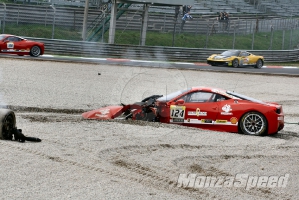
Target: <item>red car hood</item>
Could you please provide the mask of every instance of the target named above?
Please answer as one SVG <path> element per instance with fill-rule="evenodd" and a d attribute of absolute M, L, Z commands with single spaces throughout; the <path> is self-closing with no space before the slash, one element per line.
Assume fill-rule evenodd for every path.
<path fill-rule="evenodd" d="M 85 119 L 98 119 L 102 120 L 113 119 L 121 115 L 123 111 L 124 107 L 125 106 L 106 106 L 108 107 L 103 107 L 98 109 L 82 113 L 82 117 Z"/>

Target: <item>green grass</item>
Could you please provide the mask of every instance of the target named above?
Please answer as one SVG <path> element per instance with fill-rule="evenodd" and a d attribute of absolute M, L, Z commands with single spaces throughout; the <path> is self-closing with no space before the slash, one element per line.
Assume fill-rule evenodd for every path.
<path fill-rule="evenodd" d="M 208 36 L 205 34 L 189 34 L 185 33 L 179 34 L 175 34 L 175 38 L 173 43 L 173 33 L 164 33 L 148 31 L 147 33 L 146 46 L 168 46 L 192 48 L 205 48 L 207 43 L 207 48 L 228 49 L 233 49 L 233 35 L 223 34 L 215 34 Z M 8 33 L 22 36 L 42 38 L 52 38 L 52 25 L 12 24 L 7 24 L 5 27 L 5 33 Z M 115 38 L 115 44 L 139 45 L 140 33 L 139 31 L 121 31 L 117 30 Z M 82 40 L 81 30 L 76 30 L 69 28 L 54 26 L 54 39 L 77 40 Z M 271 33 L 256 33 L 254 40 L 254 50 L 268 50 L 270 46 Z M 251 50 L 252 46 L 252 34 L 248 35 L 236 35 L 234 49 L 240 49 Z M 283 35 L 282 31 L 275 31 L 273 35 L 272 50 L 282 50 Z M 292 34 L 293 36 L 292 45 L 290 49 L 294 49 L 299 43 L 299 30 L 293 30 Z M 285 31 L 284 51 L 290 48 L 290 39 L 291 31 Z M 293 62 L 291 63 L 267 63 L 267 65 L 299 66 L 299 62 Z M 104 37 L 104 41 L 108 42 L 108 31 Z"/>
<path fill-rule="evenodd" d="M 42 38 L 52 38 L 52 33 L 53 27 L 50 23 L 50 25 L 45 25 L 25 24 L 7 24 L 5 27 L 5 33 L 13 34 L 15 35 L 31 37 Z M 78 40 L 82 40 L 82 37 L 80 32 L 72 29 L 71 28 L 57 27 L 58 26 L 54 27 L 54 39 Z"/>
<path fill-rule="evenodd" d="M 229 34 L 225 33 L 221 34 L 213 34 L 208 36 L 205 34 L 200 34 L 176 33 L 174 37 L 174 43 L 173 40 L 173 33 L 165 33 L 148 31 L 147 34 L 146 45 L 151 46 L 168 46 L 192 48 L 206 48 L 229 49 L 241 49 L 252 50 L 252 41 L 253 35 L 251 34 L 244 35 L 244 34 L 235 36 L 235 42 L 233 41 L 234 37 L 233 34 Z M 299 43 L 299 30 L 293 30 L 292 35 L 292 45 L 290 42 L 291 31 L 285 31 L 284 47 L 283 44 L 283 35 L 282 31 L 277 31 L 273 32 L 272 45 L 271 49 L 271 33 L 255 33 L 253 50 L 266 50 L 270 49 L 275 50 L 281 50 L 294 49 Z M 5 27 L 5 33 L 7 33 L 29 37 L 52 38 L 52 25 L 12 24 L 7 24 Z M 121 31 L 117 30 L 115 38 L 115 43 L 120 44 L 139 45 L 140 33 L 139 31 Z M 78 40 L 82 40 L 81 30 L 76 30 L 69 28 L 54 26 L 54 39 Z M 108 32 L 106 32 L 104 39 L 108 42 Z M 235 44 L 233 48 L 233 43 Z"/>
<path fill-rule="evenodd" d="M 173 46 L 177 47 L 198 48 L 206 48 L 229 49 L 241 49 L 252 50 L 252 40 L 253 36 L 252 34 L 246 35 L 235 35 L 235 43 L 234 40 L 234 36 L 231 34 L 215 34 L 208 36 L 205 34 L 191 34 L 185 33 L 179 34 L 175 34 L 174 44 L 173 41 L 173 33 L 164 33 L 152 32 L 148 31 L 147 34 L 146 45 L 151 46 Z M 256 50 L 284 50 L 297 48 L 299 41 L 299 30 L 293 30 L 292 34 L 293 36 L 292 43 L 290 46 L 290 39 L 291 31 L 285 31 L 284 42 L 284 47 L 283 44 L 283 31 L 276 31 L 273 33 L 272 44 L 271 48 L 271 33 L 259 33 L 255 34 L 254 41 L 253 49 Z M 136 31 L 126 31 L 124 32 L 116 31 L 115 44 L 131 44 L 138 45 L 139 43 L 140 33 Z M 106 33 L 105 38 L 109 37 Z"/>

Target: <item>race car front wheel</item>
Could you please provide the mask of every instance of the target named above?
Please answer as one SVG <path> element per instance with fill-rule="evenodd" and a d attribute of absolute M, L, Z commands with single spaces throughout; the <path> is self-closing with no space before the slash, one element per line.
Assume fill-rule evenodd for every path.
<path fill-rule="evenodd" d="M 239 60 L 238 59 L 234 59 L 232 62 L 232 66 L 236 68 L 239 66 Z"/>
<path fill-rule="evenodd" d="M 243 133 L 249 135 L 256 135 L 260 136 L 266 134 L 267 128 L 267 121 L 265 117 L 261 113 L 257 112 L 249 112 L 245 114 L 244 114 L 240 121 L 240 128 Z"/>
<path fill-rule="evenodd" d="M 41 50 L 39 46 L 33 46 L 30 50 L 30 55 L 34 57 L 37 57 L 41 54 Z"/>
<path fill-rule="evenodd" d="M 258 59 L 256 63 L 255 69 L 256 68 L 262 68 L 263 64 L 263 61 L 260 59 Z"/>
<path fill-rule="evenodd" d="M 15 127 L 16 129 L 16 121 L 14 112 L 8 109 L 0 109 L 0 139 L 7 140 L 11 140 L 12 138 L 12 131 Z"/>

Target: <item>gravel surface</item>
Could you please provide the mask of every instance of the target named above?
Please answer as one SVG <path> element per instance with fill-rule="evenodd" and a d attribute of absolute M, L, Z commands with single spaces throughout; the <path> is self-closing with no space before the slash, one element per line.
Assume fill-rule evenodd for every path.
<path fill-rule="evenodd" d="M 17 125 L 26 135 L 39 137 L 43 140 L 41 143 L 6 141 L 1 140 L 0 185 L 1 199 L 294 199 L 298 199 L 299 160 L 298 155 L 299 133 L 299 125 L 291 124 L 299 122 L 299 95 L 298 91 L 299 79 L 295 77 L 258 75 L 235 73 L 225 73 L 189 70 L 164 69 L 61 62 L 40 61 L 0 58 L 0 105 L 12 107 L 17 117 Z M 115 120 L 105 121 L 82 120 L 81 112 L 109 105 L 124 103 L 133 103 L 153 94 L 163 94 L 189 87 L 200 85 L 224 88 L 262 100 L 278 102 L 283 105 L 286 124 L 284 129 L 274 136 L 259 137 L 221 132 L 216 132 L 167 124 Z M 286 187 L 255 187 L 251 188 L 239 187 L 216 187 L 193 188 L 177 187 L 178 175 L 190 173 L 205 176 L 229 177 L 238 174 L 247 174 L 251 176 L 289 176 Z"/>

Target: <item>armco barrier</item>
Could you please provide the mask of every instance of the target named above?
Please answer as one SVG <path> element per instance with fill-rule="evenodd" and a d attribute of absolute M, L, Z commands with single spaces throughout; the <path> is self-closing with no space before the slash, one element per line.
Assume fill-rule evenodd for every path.
<path fill-rule="evenodd" d="M 221 53 L 227 49 L 216 49 L 194 48 L 162 47 L 164 46 L 148 46 L 126 45 L 119 45 L 93 42 L 77 41 L 63 40 L 39 38 L 31 38 L 25 37 L 28 39 L 43 42 L 45 45 L 45 54 L 62 55 L 86 57 L 111 58 L 137 59 L 148 60 L 178 61 L 185 62 L 192 62 L 205 61 L 212 54 Z M 299 49 L 294 50 L 247 50 L 250 52 L 257 55 L 261 55 L 265 57 L 265 62 L 282 62 L 299 61 Z"/>

